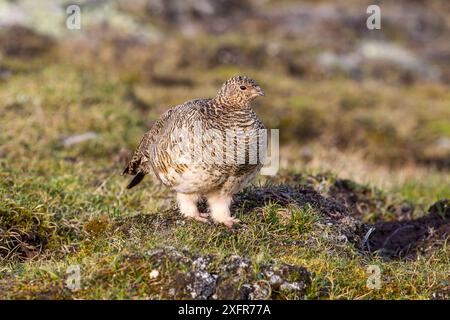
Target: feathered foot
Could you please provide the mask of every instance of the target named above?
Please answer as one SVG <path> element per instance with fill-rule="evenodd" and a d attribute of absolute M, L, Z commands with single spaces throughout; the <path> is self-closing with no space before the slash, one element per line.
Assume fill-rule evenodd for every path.
<path fill-rule="evenodd" d="M 212 194 L 207 197 L 212 219 L 217 223 L 221 223 L 230 228 L 235 224 L 241 222 L 238 219 L 231 217 L 230 206 L 232 198 L 231 196 L 226 196 L 218 194 Z"/>
<path fill-rule="evenodd" d="M 186 218 L 195 220 L 204 223 L 208 223 L 208 218 L 207 220 L 208 215 L 204 213 L 201 213 L 198 211 L 197 204 L 199 197 L 197 194 L 191 194 L 177 193 L 177 201 L 181 214 Z"/>

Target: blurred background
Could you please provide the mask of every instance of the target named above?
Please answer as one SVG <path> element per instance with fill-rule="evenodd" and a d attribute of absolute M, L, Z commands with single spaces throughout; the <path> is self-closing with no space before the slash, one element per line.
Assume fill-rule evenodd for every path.
<path fill-rule="evenodd" d="M 287 173 L 330 171 L 339 176 L 400 193 L 404 198 L 427 203 L 450 196 L 450 2 L 445 0 L 371 1 L 168 0 L 103 1 L 0 0 L 0 158 L 4 179 L 32 170 L 34 175 L 61 171 L 61 166 L 77 166 L 75 174 L 97 177 L 99 183 L 111 174 L 119 172 L 142 135 L 166 109 L 193 98 L 214 96 L 225 79 L 238 74 L 244 74 L 258 80 L 267 96 L 256 102 L 255 109 L 268 128 L 280 128 L 282 175 Z M 73 30 L 66 28 L 66 7 L 75 3 L 81 7 L 81 28 Z M 381 30 L 370 30 L 366 27 L 367 7 L 375 3 L 381 7 Z"/>

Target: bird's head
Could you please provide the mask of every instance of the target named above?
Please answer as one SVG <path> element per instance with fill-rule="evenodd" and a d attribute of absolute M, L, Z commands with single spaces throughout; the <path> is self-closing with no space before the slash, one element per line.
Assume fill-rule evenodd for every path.
<path fill-rule="evenodd" d="M 255 80 L 252 79 L 245 76 L 235 76 L 226 81 L 221 88 L 218 94 L 218 98 L 224 102 L 232 105 L 241 106 L 248 105 L 252 101 L 259 96 L 264 96 L 265 94 Z"/>

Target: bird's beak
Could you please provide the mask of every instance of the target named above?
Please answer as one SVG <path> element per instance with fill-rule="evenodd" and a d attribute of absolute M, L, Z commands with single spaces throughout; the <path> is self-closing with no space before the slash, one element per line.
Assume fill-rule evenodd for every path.
<path fill-rule="evenodd" d="M 256 86 L 254 87 L 258 95 L 263 96 L 265 96 L 265 94 L 261 88 L 259 87 L 261 86 Z"/>

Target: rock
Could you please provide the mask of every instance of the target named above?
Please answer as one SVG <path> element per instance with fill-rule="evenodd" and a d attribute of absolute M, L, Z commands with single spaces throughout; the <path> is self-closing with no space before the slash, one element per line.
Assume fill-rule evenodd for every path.
<path fill-rule="evenodd" d="M 71 146 L 85 142 L 90 140 L 97 139 L 99 135 L 97 133 L 93 132 L 85 132 L 87 133 L 67 137 L 63 139 L 62 138 L 62 143 L 66 148 Z"/>
<path fill-rule="evenodd" d="M 450 138 L 448 137 L 440 137 L 435 143 L 436 147 L 442 149 L 446 151 L 450 151 Z"/>
<path fill-rule="evenodd" d="M 153 279 L 157 278 L 159 275 L 159 271 L 155 269 L 151 271 L 150 274 L 150 278 Z"/>
<path fill-rule="evenodd" d="M 423 61 L 412 52 L 394 43 L 381 41 L 363 41 L 359 46 L 357 50 L 364 62 L 377 61 L 383 61 L 400 67 L 406 70 L 411 71 L 428 79 L 437 80 L 439 76 L 439 71 L 430 66 Z"/>
<path fill-rule="evenodd" d="M 2 3 L 2 7 L 0 11 L 0 27 L 7 27 L 20 25 L 24 25 L 27 23 L 28 19 L 27 15 L 24 9 L 15 3 L 11 3 L 5 2 L 7 3 Z"/>
<path fill-rule="evenodd" d="M 252 300 L 265 300 L 271 297 L 271 288 L 270 284 L 266 281 L 258 281 L 253 284 L 253 285 L 251 293 L 249 295 L 249 299 Z"/>
<path fill-rule="evenodd" d="M 235 255 L 222 258 L 212 255 L 191 254 L 188 250 L 181 252 L 171 248 L 161 248 L 150 253 L 150 263 L 157 266 L 161 278 L 166 279 L 162 286 L 159 284 L 153 289 L 158 291 L 160 295 L 166 298 L 203 299 L 272 299 L 283 298 L 282 294 L 288 293 L 292 297 L 302 298 L 311 283 L 310 274 L 304 267 L 284 264 L 278 265 L 271 263 L 259 264 L 261 272 L 256 274 L 253 260 Z M 180 270 L 192 270 L 184 273 Z M 168 264 L 173 267 L 167 268 Z"/>
<path fill-rule="evenodd" d="M 373 68 L 370 72 L 374 75 L 377 69 L 387 69 L 393 71 L 388 67 L 395 67 L 398 71 L 408 72 L 417 77 L 436 81 L 440 79 L 440 70 L 429 65 L 412 52 L 394 43 L 385 41 L 362 41 L 352 50 L 342 54 L 338 54 L 329 51 L 319 54 L 317 58 L 317 65 L 326 71 L 343 71 L 355 78 L 361 78 L 368 66 Z"/>

